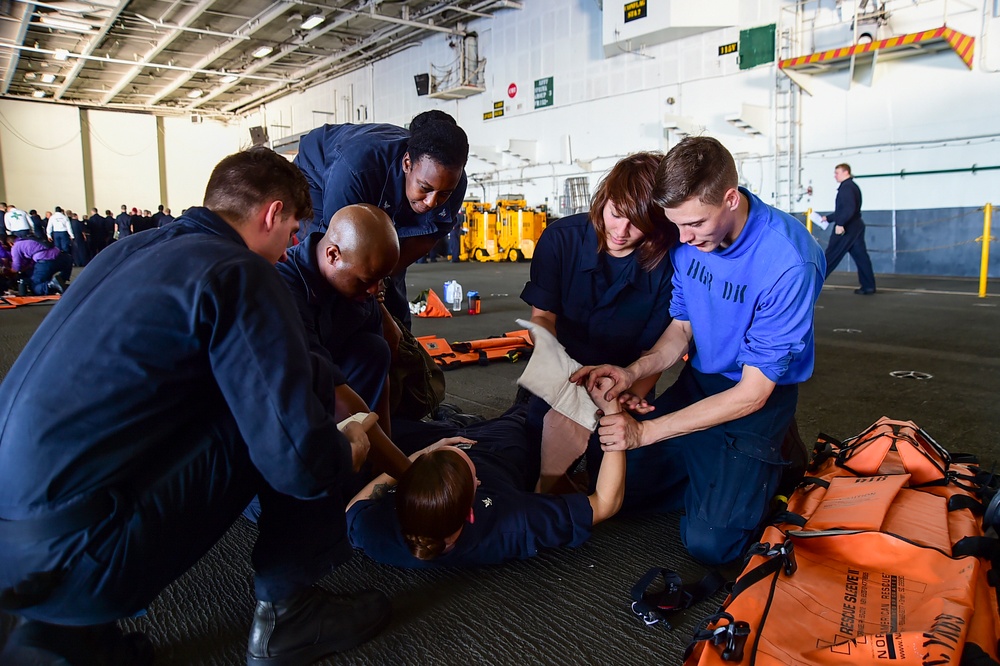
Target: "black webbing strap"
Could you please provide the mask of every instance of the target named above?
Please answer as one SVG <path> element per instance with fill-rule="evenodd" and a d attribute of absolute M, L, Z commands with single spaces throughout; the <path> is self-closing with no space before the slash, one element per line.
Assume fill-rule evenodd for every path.
<path fill-rule="evenodd" d="M 820 432 L 817 436 L 817 441 L 813 449 L 812 460 L 806 469 L 813 470 L 818 469 L 820 465 L 832 458 L 836 458 L 839 450 L 843 445 L 841 441 L 825 433 Z"/>
<path fill-rule="evenodd" d="M 697 582 L 685 584 L 676 572 L 660 568 L 651 568 L 631 589 L 632 611 L 641 618 L 648 627 L 660 623 L 668 629 L 672 628 L 666 617 L 671 613 L 687 609 L 693 605 L 716 594 L 728 582 L 725 577 L 714 570 Z M 662 576 L 664 586 L 650 593 L 650 588 Z"/>
<path fill-rule="evenodd" d="M 772 524 L 784 524 L 793 525 L 800 528 L 804 527 L 807 521 L 802 515 L 787 510 L 774 513 L 772 517 Z"/>
<path fill-rule="evenodd" d="M 969 536 L 961 539 L 955 543 L 952 549 L 952 557 L 973 556 L 980 558 L 984 558 L 993 561 L 1000 557 L 1000 540 L 993 537 L 982 536 L 982 537 Z"/>
<path fill-rule="evenodd" d="M 761 581 L 770 577 L 780 570 L 784 570 L 785 574 L 791 576 L 797 569 L 797 564 L 795 560 L 793 543 L 787 539 L 783 544 L 772 546 L 766 542 L 756 544 L 750 548 L 747 554 L 747 559 L 755 555 L 760 555 L 770 558 L 750 571 L 742 575 L 733 586 L 730 595 L 733 598 L 737 597 L 741 592 Z"/>
<path fill-rule="evenodd" d="M 966 495 L 953 495 L 947 499 L 947 510 L 950 512 L 965 509 L 969 509 L 976 515 L 982 515 L 985 509 L 983 502 L 972 496 Z"/>

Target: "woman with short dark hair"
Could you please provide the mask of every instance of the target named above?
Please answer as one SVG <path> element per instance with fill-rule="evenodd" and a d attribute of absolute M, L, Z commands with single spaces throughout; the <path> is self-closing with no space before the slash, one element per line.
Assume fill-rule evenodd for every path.
<path fill-rule="evenodd" d="M 673 268 L 667 251 L 677 242 L 677 228 L 666 219 L 662 208 L 653 201 L 655 174 L 663 156 L 660 152 L 639 152 L 621 159 L 600 182 L 592 198 L 590 211 L 566 217 L 548 226 L 540 237 L 533 257 L 529 279 L 520 296 L 532 309 L 531 320 L 554 335 L 572 358 L 584 365 L 611 363 L 627 365 L 653 346 L 672 319 L 669 314 Z M 540 490 L 552 488 L 571 464 L 585 452 L 589 431 L 554 411 L 540 397 L 531 397 L 528 423 L 543 431 L 544 440 Z M 658 374 L 630 388 L 633 394 L 643 397 L 654 388 Z"/>

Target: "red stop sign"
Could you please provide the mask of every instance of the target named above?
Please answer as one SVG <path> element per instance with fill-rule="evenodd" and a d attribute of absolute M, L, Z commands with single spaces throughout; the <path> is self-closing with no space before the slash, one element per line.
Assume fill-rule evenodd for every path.
<path fill-rule="evenodd" d="M 508 88 L 507 93 L 510 98 L 514 98 L 516 96 L 517 92 L 517 87 L 515 83 L 511 83 Z"/>

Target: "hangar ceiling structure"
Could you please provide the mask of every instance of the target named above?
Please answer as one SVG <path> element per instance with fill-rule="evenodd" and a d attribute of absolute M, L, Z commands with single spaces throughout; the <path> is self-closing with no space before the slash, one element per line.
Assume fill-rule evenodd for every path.
<path fill-rule="evenodd" d="M 202 114 L 208 116 L 230 116 L 247 112 L 274 99 L 342 75 L 414 46 L 431 35 L 466 36 L 470 21 L 489 17 L 502 9 L 520 9 L 523 3 L 513 0 L 159 0 L 0 0 L 0 96 L 94 107 L 147 111 L 159 114 Z"/>

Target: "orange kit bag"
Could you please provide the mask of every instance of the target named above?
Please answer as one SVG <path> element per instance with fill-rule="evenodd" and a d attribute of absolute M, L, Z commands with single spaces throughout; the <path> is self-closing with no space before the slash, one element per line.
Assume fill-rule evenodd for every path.
<path fill-rule="evenodd" d="M 995 529 L 1000 501 L 993 475 L 982 471 L 969 456 L 952 456 L 913 422 L 881 419 L 861 434 L 842 443 L 821 434 L 807 475 L 789 499 L 787 506 L 747 555 L 746 565 L 719 612 L 706 619 L 688 650 L 685 664 L 828 665 L 985 665 L 998 663 L 999 626 L 996 566 L 1000 560 Z"/>

